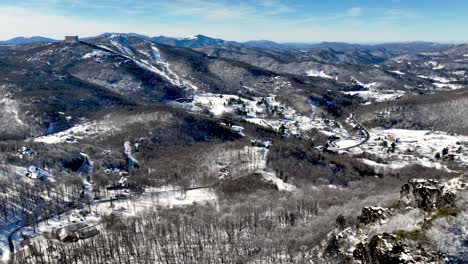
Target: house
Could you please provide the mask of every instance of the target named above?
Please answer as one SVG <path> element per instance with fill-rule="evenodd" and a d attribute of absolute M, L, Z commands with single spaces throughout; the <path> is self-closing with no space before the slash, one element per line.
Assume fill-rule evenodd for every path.
<path fill-rule="evenodd" d="M 90 226 L 92 227 L 87 227 L 80 229 L 76 231 L 76 236 L 77 234 L 78 239 L 85 239 L 93 237 L 100 234 L 99 230 L 94 226 Z"/>
<path fill-rule="evenodd" d="M 42 181 L 46 181 L 50 176 L 50 172 L 47 171 L 43 169 L 39 168 L 35 166 L 30 166 L 28 169 L 27 173 L 26 171 L 26 176 L 32 179 L 37 179 Z"/>
<path fill-rule="evenodd" d="M 69 225 L 64 227 L 60 227 L 54 230 L 53 233 L 58 240 L 65 242 L 75 242 L 81 239 L 85 239 L 96 236 L 100 233 L 98 229 L 94 226 L 88 226 L 88 224 L 84 223 L 80 222 L 82 223 L 77 223 Z"/>
<path fill-rule="evenodd" d="M 253 140 L 251 140 L 251 142 L 252 146 L 259 147 L 267 148 L 268 149 L 272 144 L 273 143 L 269 140 L 264 141 L 255 139 Z"/>
<path fill-rule="evenodd" d="M 64 227 L 60 227 L 54 230 L 53 233 L 57 239 L 58 239 L 65 242 L 70 242 L 77 241 L 77 237 L 74 235 L 77 230 L 88 226 L 84 223 L 75 223 L 77 224 L 72 224 Z"/>
<path fill-rule="evenodd" d="M 30 147 L 26 146 L 21 147 L 18 151 L 18 152 L 21 158 L 24 156 L 29 157 L 33 155 L 33 151 Z"/>

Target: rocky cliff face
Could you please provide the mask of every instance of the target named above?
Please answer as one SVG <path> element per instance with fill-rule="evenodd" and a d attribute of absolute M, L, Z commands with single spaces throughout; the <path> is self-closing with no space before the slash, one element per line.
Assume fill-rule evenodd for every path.
<path fill-rule="evenodd" d="M 389 263 L 452 263 L 450 257 L 445 252 L 441 252 L 437 246 L 437 238 L 431 237 L 432 223 L 443 217 L 453 217 L 462 209 L 457 207 L 460 199 L 460 193 L 467 189 L 465 178 L 461 177 L 444 182 L 431 179 L 412 179 L 402 186 L 399 202 L 390 208 L 376 207 L 365 207 L 357 218 L 356 225 L 337 231 L 330 235 L 328 242 L 324 248 L 323 256 L 333 263 L 360 263 L 364 264 Z"/>
<path fill-rule="evenodd" d="M 376 235 L 371 238 L 368 243 L 359 243 L 353 253 L 353 259 L 361 263 L 441 263 L 441 259 L 433 252 L 428 252 L 426 249 L 418 247 L 414 248 L 413 246 L 406 243 L 401 239 L 394 235 L 386 233 Z"/>
<path fill-rule="evenodd" d="M 450 191 L 444 184 L 440 184 L 437 180 L 431 179 L 427 180 L 423 179 L 411 179 L 408 184 L 403 185 L 400 194 L 401 194 L 400 203 L 405 206 L 409 206 L 419 208 L 426 210 L 431 210 L 437 208 L 455 207 L 456 196 L 454 192 Z"/>
<path fill-rule="evenodd" d="M 365 225 L 382 221 L 386 219 L 389 213 L 389 210 L 385 208 L 379 207 L 364 207 L 361 214 L 358 218 L 358 222 L 364 225 Z"/>

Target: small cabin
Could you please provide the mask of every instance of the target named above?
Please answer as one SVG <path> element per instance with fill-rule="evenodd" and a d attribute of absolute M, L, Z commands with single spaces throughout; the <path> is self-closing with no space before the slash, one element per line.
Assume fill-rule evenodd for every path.
<path fill-rule="evenodd" d="M 80 222 L 82 223 L 75 223 L 64 227 L 60 227 L 54 230 L 53 233 L 58 240 L 65 242 L 76 242 L 81 239 L 85 239 L 96 236 L 100 233 L 98 229 L 94 226 L 89 226 L 88 224 L 84 223 Z"/>
<path fill-rule="evenodd" d="M 47 171 L 43 169 L 39 168 L 35 166 L 30 166 L 28 169 L 27 173 L 26 171 L 26 176 L 32 179 L 37 179 L 42 181 L 46 181 L 50 176 L 50 172 Z"/>
<path fill-rule="evenodd" d="M 260 147 L 269 149 L 268 148 L 272 145 L 272 141 L 268 140 L 263 141 L 261 140 L 260 140 L 255 139 L 251 140 L 251 145 L 255 147 Z"/>
<path fill-rule="evenodd" d="M 65 36 L 65 42 L 78 42 L 79 40 L 78 36 Z"/>
<path fill-rule="evenodd" d="M 30 147 L 26 146 L 21 147 L 18 151 L 18 152 L 21 158 L 24 156 L 25 156 L 29 157 L 33 155 L 33 151 Z"/>

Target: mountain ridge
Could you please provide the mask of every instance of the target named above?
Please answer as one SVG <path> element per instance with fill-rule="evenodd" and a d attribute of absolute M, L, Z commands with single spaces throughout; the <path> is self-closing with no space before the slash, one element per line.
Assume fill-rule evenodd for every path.
<path fill-rule="evenodd" d="M 403 50 L 406 52 L 425 50 L 433 50 L 445 48 L 456 44 L 444 44 L 436 42 L 417 41 L 395 42 L 387 42 L 371 44 L 342 42 L 324 41 L 316 43 L 286 42 L 277 42 L 269 40 L 252 40 L 243 42 L 237 41 L 230 41 L 199 34 L 193 36 L 181 38 L 171 37 L 161 35 L 159 36 L 151 36 L 135 33 L 127 33 L 107 32 L 94 36 L 81 38 L 87 40 L 109 36 L 113 34 L 123 34 L 140 38 L 163 44 L 180 47 L 188 47 L 190 48 L 212 46 L 243 46 L 283 50 L 303 50 L 330 48 L 341 51 L 360 48 L 358 49 L 376 50 L 385 49 L 391 52 L 398 50 Z M 60 40 L 39 36 L 32 37 L 18 37 L 7 40 L 0 41 L 0 44 L 7 45 L 26 44 L 44 42 L 55 42 Z"/>

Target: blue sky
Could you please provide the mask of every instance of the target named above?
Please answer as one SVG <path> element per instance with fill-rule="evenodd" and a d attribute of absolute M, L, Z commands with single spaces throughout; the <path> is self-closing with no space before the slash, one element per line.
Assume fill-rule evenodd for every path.
<path fill-rule="evenodd" d="M 33 36 L 37 35 L 60 38 L 68 34 L 76 34 L 82 36 L 91 36 L 106 32 L 134 32 L 153 36 L 162 35 L 180 37 L 202 34 L 223 39 L 240 41 L 266 39 L 281 42 L 304 42 L 337 41 L 369 43 L 424 40 L 443 42 L 464 42 L 468 40 L 466 33 L 468 26 L 468 1 L 463 0 L 276 0 L 104 0 L 0 0 L 0 39 L 6 39 L 18 36 Z"/>

